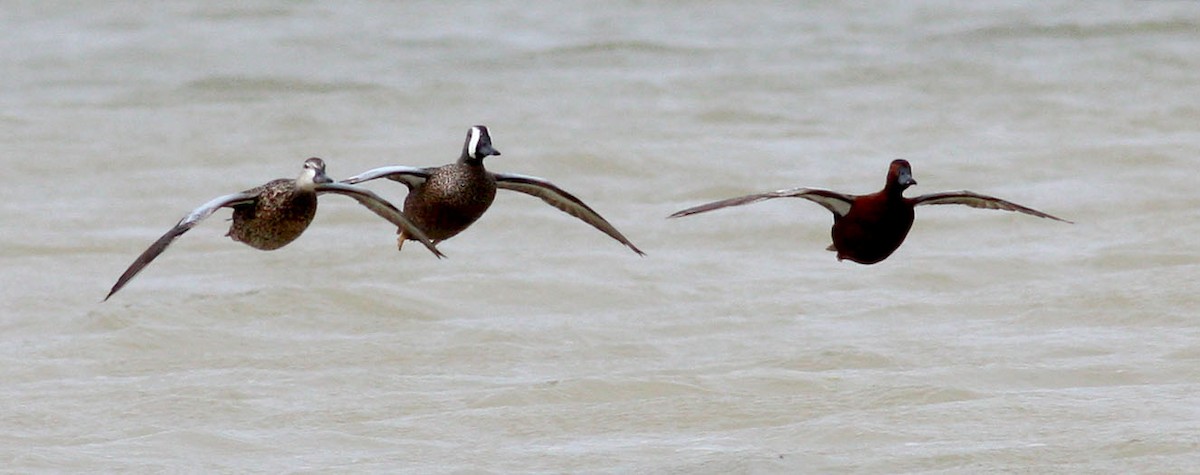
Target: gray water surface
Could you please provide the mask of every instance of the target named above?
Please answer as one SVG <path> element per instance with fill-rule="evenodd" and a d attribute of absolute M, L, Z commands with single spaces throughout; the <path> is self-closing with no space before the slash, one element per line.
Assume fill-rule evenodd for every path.
<path fill-rule="evenodd" d="M 1192 2 L 823 3 L 801 7 L 790 2 L 264 2 L 8 3 L 0 12 L 0 162 L 7 178 L 1 209 L 0 465 L 15 472 L 636 472 L 640 473 L 971 472 L 1085 473 L 1194 471 L 1200 463 L 1199 247 L 1200 6 Z M 502 156 L 488 159 L 491 170 L 544 177 L 584 199 L 649 254 L 644 258 L 534 198 L 506 191 L 474 227 L 441 245 L 444 261 L 411 244 L 397 254 L 393 228 L 350 200 L 329 195 L 308 233 L 281 251 L 259 252 L 224 238 L 226 210 L 194 228 L 109 302 L 99 302 L 130 261 L 182 216 L 210 198 L 299 173 L 305 157 L 321 156 L 339 179 L 381 165 L 431 166 L 454 161 L 468 126 L 486 123 Z M 911 160 L 920 193 L 962 189 L 996 195 L 1075 221 L 1076 225 L 967 207 L 922 207 L 906 244 L 874 267 L 839 261 L 828 251 L 830 214 L 805 200 L 779 200 L 677 220 L 664 217 L 690 205 L 748 193 L 807 185 L 860 194 L 879 189 L 892 158 Z M 399 204 L 403 186 L 375 181 L 366 186 Z"/>

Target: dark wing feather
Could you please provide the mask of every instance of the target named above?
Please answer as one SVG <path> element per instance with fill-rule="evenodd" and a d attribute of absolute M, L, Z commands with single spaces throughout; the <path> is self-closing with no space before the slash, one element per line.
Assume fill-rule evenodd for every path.
<path fill-rule="evenodd" d="M 839 217 L 846 215 L 855 200 L 854 196 L 821 189 L 803 188 L 788 189 L 748 195 L 709 203 L 682 210 L 672 214 L 668 218 L 677 218 L 733 206 L 739 206 L 776 198 L 803 198 L 817 203 Z"/>
<path fill-rule="evenodd" d="M 333 193 L 351 197 L 370 210 L 403 230 L 405 234 L 416 239 L 439 258 L 444 257 L 423 231 L 414 224 L 396 207 L 373 192 L 359 187 L 338 183 L 325 183 L 316 185 L 317 194 L 328 193 Z"/>
<path fill-rule="evenodd" d="M 630 248 L 639 255 L 646 255 L 632 243 L 598 213 L 572 194 L 543 179 L 535 177 L 515 174 L 492 174 L 496 177 L 498 187 L 528 194 L 540 198 L 546 203 L 562 211 L 583 221 Z"/>
<path fill-rule="evenodd" d="M 222 207 L 232 207 L 254 203 L 259 194 L 252 190 L 234 194 L 226 195 L 214 199 L 197 208 L 183 218 L 141 254 L 135 260 L 119 278 L 106 297 L 105 301 L 127 284 L 134 277 L 159 255 L 177 238 Z"/>
<path fill-rule="evenodd" d="M 1001 210 L 1017 212 L 1073 224 L 1072 222 L 1031 208 L 998 198 L 963 190 L 959 191 L 945 192 L 922 195 L 908 199 L 914 205 L 933 205 L 956 204 L 966 205 L 975 208 Z"/>
<path fill-rule="evenodd" d="M 410 191 L 424 183 L 437 167 L 420 168 L 403 166 L 388 166 L 372 169 L 341 181 L 340 183 L 351 184 L 355 184 L 380 178 L 385 178 L 405 184 Z"/>

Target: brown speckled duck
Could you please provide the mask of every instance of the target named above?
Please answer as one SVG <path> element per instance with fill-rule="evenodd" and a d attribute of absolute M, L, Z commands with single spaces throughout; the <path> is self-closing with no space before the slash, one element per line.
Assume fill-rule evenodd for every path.
<path fill-rule="evenodd" d="M 777 198 L 803 198 L 817 203 L 833 213 L 834 221 L 831 232 L 833 244 L 826 249 L 836 252 L 838 261 L 845 259 L 862 264 L 874 264 L 887 258 L 902 244 L 914 221 L 914 207 L 920 205 L 958 204 L 978 208 L 1011 211 L 1064 222 L 1070 222 L 1037 210 L 1002 199 L 967 191 L 956 191 L 927 194 L 909 198 L 903 197 L 903 192 L 909 187 L 917 184 L 913 178 L 910 164 L 905 160 L 894 160 L 890 165 L 884 188 L 876 193 L 861 195 L 851 195 L 821 189 L 796 188 L 749 195 L 708 203 L 683 210 L 668 216 L 674 218 Z"/>
<path fill-rule="evenodd" d="M 390 166 L 373 169 L 347 179 L 342 183 L 355 184 L 384 177 L 402 183 L 410 189 L 404 203 L 404 213 L 436 243 L 452 237 L 465 230 L 487 210 L 494 200 L 497 188 L 512 190 L 532 195 L 596 228 L 625 245 L 640 255 L 645 255 L 603 217 L 574 195 L 541 178 L 514 174 L 493 173 L 486 170 L 483 163 L 485 157 L 501 154 L 492 145 L 486 126 L 476 125 L 469 130 L 458 162 L 437 167 L 418 168 L 402 166 Z M 402 246 L 405 240 L 414 237 L 402 227 L 399 231 L 398 246 Z"/>
<path fill-rule="evenodd" d="M 280 248 L 295 240 L 304 232 L 315 216 L 319 194 L 332 193 L 348 196 L 403 230 L 413 239 L 421 242 L 438 257 L 443 257 L 429 238 L 393 205 L 369 190 L 335 182 L 325 174 L 325 163 L 319 158 L 309 158 L 304 164 L 303 172 L 295 179 L 278 179 L 248 190 L 215 198 L 189 213 L 140 255 L 119 278 L 104 300 L 111 297 L 160 254 L 177 238 L 222 207 L 233 208 L 232 223 L 226 236 L 260 250 L 272 250 Z"/>

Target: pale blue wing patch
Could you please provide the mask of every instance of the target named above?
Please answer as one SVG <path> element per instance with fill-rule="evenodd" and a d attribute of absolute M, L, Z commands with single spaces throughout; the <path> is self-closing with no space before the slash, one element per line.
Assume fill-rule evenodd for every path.
<path fill-rule="evenodd" d="M 104 300 L 106 300 L 122 288 L 160 254 L 165 251 L 173 241 L 219 209 L 223 207 L 233 207 L 241 205 L 252 204 L 258 196 L 257 192 L 246 191 L 222 196 L 215 198 L 193 210 L 151 245 L 140 255 L 134 261 L 118 279 Z"/>
<path fill-rule="evenodd" d="M 369 170 L 349 178 L 340 181 L 340 183 L 349 184 L 355 184 L 377 179 L 381 178 L 385 178 L 405 184 L 411 190 L 419 186 L 425 182 L 436 168 L 422 168 L 403 166 L 387 166 Z"/>

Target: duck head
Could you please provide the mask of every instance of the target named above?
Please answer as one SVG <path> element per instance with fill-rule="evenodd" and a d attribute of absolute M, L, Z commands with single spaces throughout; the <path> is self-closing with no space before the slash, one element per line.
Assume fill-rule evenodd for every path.
<path fill-rule="evenodd" d="M 326 175 L 324 160 L 314 157 L 306 160 L 304 164 L 302 172 L 296 181 L 297 187 L 305 189 L 310 189 L 314 188 L 316 184 L 325 183 L 332 183 L 334 180 Z"/>
<path fill-rule="evenodd" d="M 908 161 L 902 159 L 898 159 L 891 162 L 886 183 L 885 188 L 896 192 L 901 192 L 910 186 L 918 184 L 912 175 L 911 166 Z"/>
<path fill-rule="evenodd" d="M 469 128 L 460 160 L 461 161 L 475 163 L 481 163 L 485 157 L 493 155 L 499 156 L 501 153 L 493 147 L 487 127 L 482 125 L 477 125 Z"/>

